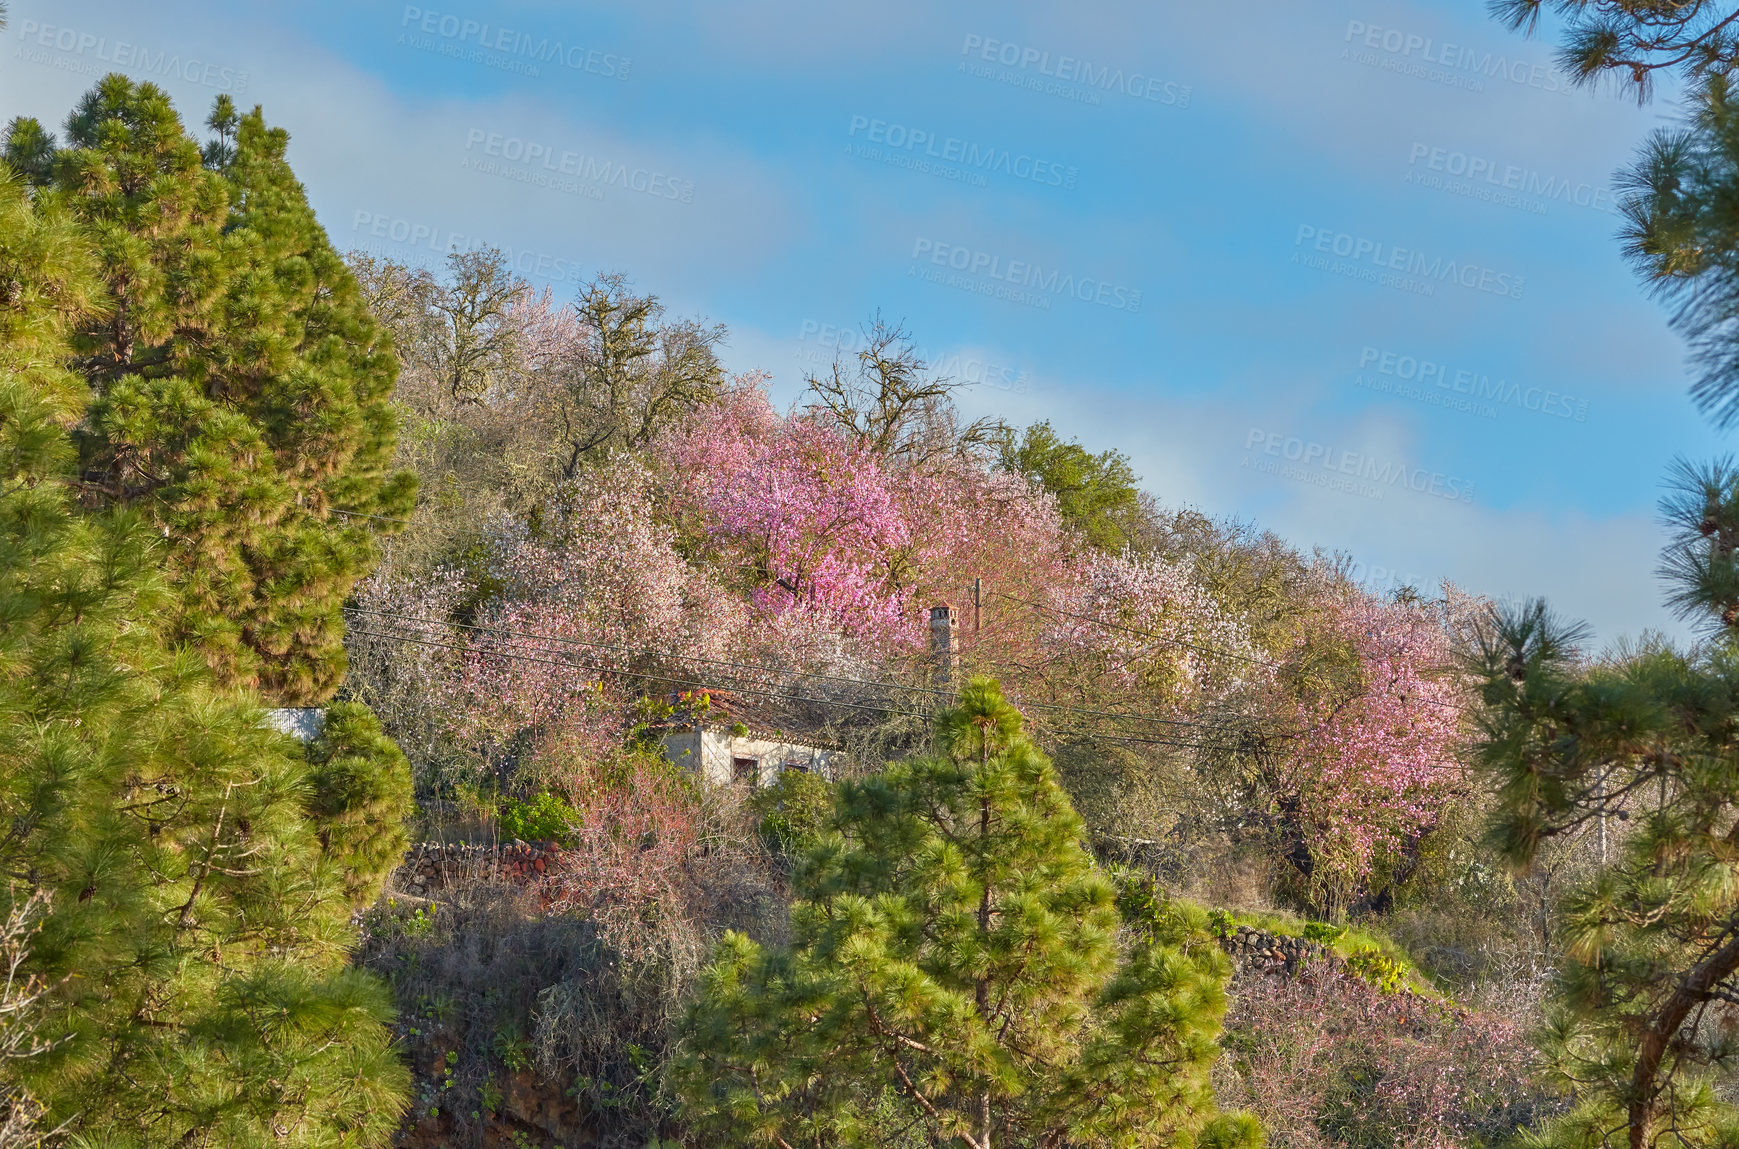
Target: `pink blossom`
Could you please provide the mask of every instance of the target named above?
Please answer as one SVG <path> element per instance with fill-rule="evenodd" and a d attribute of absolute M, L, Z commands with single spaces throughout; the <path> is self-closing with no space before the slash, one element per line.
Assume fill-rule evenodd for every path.
<path fill-rule="evenodd" d="M 751 602 L 770 615 L 798 609 L 822 612 L 851 633 L 893 641 L 911 641 L 910 586 L 901 576 L 902 561 L 913 541 L 893 485 L 878 458 L 850 444 L 835 431 L 803 418 L 779 419 L 758 390 L 751 389 L 707 411 L 662 444 L 679 508 L 694 520 L 722 563 L 735 568 L 748 583 Z"/>
<path fill-rule="evenodd" d="M 1159 558 L 1094 554 L 1078 565 L 1075 579 L 1060 582 L 1052 591 L 1058 621 L 1048 639 L 1058 647 L 1090 660 L 1099 672 L 1123 688 L 1161 693 L 1176 703 L 1200 702 L 1223 694 L 1230 686 L 1268 677 L 1269 664 L 1250 640 L 1245 626 L 1222 608 L 1185 564 Z"/>
<path fill-rule="evenodd" d="M 1348 888 L 1369 874 L 1380 856 L 1392 856 L 1436 824 L 1446 799 L 1463 781 L 1453 750 L 1463 716 L 1459 690 L 1449 673 L 1449 638 L 1440 618 L 1427 606 L 1384 602 L 1363 593 L 1351 593 L 1331 604 L 1323 623 L 1328 634 L 1347 643 L 1356 659 L 1356 683 L 1351 687 L 1311 691 L 1295 708 L 1300 730 L 1281 768 L 1281 788 L 1294 795 L 1322 877 Z"/>

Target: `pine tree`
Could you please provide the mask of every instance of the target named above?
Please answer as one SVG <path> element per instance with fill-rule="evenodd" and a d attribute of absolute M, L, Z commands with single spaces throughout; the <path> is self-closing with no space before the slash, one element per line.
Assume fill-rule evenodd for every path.
<path fill-rule="evenodd" d="M 321 733 L 307 748 L 307 759 L 312 768 L 309 810 L 326 856 L 339 868 L 352 904 L 360 910 L 374 903 L 392 870 L 402 861 L 408 840 L 403 819 L 412 803 L 411 765 L 395 742 L 382 732 L 379 721 L 367 706 L 353 701 L 337 703 L 327 708 Z"/>
<path fill-rule="evenodd" d="M 102 319 L 82 325 L 73 342 L 93 399 L 79 437 L 83 500 L 89 508 L 135 507 L 169 539 L 169 568 L 177 591 L 170 637 L 196 644 L 226 684 L 253 686 L 289 705 L 327 698 L 343 674 L 341 601 L 375 562 L 374 531 L 407 512 L 415 483 L 389 472 L 396 426 L 389 400 L 397 363 L 341 259 L 332 250 L 286 160 L 287 133 L 267 127 L 258 108 L 243 117 L 222 97 L 208 124 L 218 135 L 204 150 L 187 134 L 164 92 L 111 74 L 83 99 L 69 119 L 61 149 L 34 120 L 16 120 L 7 134 L 6 158 L 18 171 L 46 186 L 37 202 L 57 202 L 86 222 L 96 241 L 110 301 Z"/>
<path fill-rule="evenodd" d="M 1483 678 L 1479 755 L 1499 786 L 1500 812 L 1492 838 L 1509 861 L 1524 867 L 1553 839 L 1590 832 L 1610 837 L 1614 858 L 1558 908 L 1563 954 L 1544 1051 L 1576 1108 L 1545 1131 L 1551 1145 L 1601 1145 L 1625 1129 L 1630 1147 L 1731 1145 L 1739 1135 L 1739 1113 L 1714 1088 L 1739 1053 L 1722 1005 L 1739 997 L 1739 862 L 1732 847 L 1739 816 L 1739 772 L 1734 769 L 1734 745 L 1739 742 L 1739 471 L 1729 462 L 1705 468 L 1678 467 L 1664 507 L 1675 534 L 1662 563 L 1674 605 L 1712 631 L 1709 641 L 1685 652 L 1656 640 L 1597 662 L 1578 653 L 1586 631 L 1555 618 L 1540 602 L 1502 616 L 1477 643 L 1475 665 Z"/>
<path fill-rule="evenodd" d="M 1207 1078 L 1224 1003 L 1225 958 L 1199 929 L 1122 929 L 1113 885 L 1081 845 L 1082 826 L 1058 785 L 1049 760 L 1022 735 L 1022 718 L 991 681 L 978 679 L 937 723 L 938 755 L 894 764 L 885 773 L 841 787 L 832 832 L 813 850 L 797 875 L 790 948 L 769 950 L 736 933 L 723 939 L 688 1015 L 670 1077 L 693 1130 L 708 1143 L 795 1146 L 880 1145 L 913 1135 L 922 1144 L 1067 1146 L 1252 1145 L 1260 1141 L 1253 1119 L 1215 1114 Z"/>
<path fill-rule="evenodd" d="M 1729 74 L 1739 62 L 1739 30 L 1735 30 L 1733 6 L 1709 0 L 1663 4 L 1656 0 L 1488 0 L 1488 7 L 1503 23 L 1531 34 L 1540 27 L 1542 15 L 1550 8 L 1560 18 L 1551 25 L 1563 36 L 1556 62 L 1572 83 L 1588 87 L 1605 80 L 1644 104 L 1652 95 L 1656 72 L 1674 74 L 1690 88 Z"/>
<path fill-rule="evenodd" d="M 21 974 L 51 988 L 36 1024 L 51 1047 L 4 1065 L 4 1093 L 42 1105 L 41 1129 L 64 1126 L 90 1144 L 144 1146 L 381 1145 L 402 1112 L 409 1080 L 389 1043 L 390 998 L 381 983 L 348 965 L 354 938 L 342 875 L 326 861 L 306 810 L 310 768 L 294 742 L 265 728 L 254 696 L 218 687 L 199 654 L 164 642 L 157 624 L 177 597 L 161 566 L 162 541 L 154 525 L 131 509 L 79 513 L 72 501 L 74 447 L 68 432 L 85 414 L 85 380 L 66 370 L 68 327 L 115 304 L 101 283 L 102 261 L 58 197 L 0 179 L 0 819 L 9 829 L 0 842 L 0 921 L 34 900 L 49 899 Z"/>
<path fill-rule="evenodd" d="M 1622 1130 L 1630 1147 L 1731 1145 L 1739 1140 L 1739 1112 L 1719 1088 L 1739 1055 L 1729 1010 L 1739 996 L 1739 859 L 1734 855 L 1739 794 L 1733 747 L 1739 743 L 1739 468 L 1726 459 L 1708 466 L 1676 465 L 1661 509 L 1672 534 L 1661 564 L 1669 604 L 1704 632 L 1704 640 L 1684 650 L 1654 638 L 1596 660 L 1580 650 L 1588 632 L 1553 616 L 1541 601 L 1496 617 L 1475 642 L 1472 666 L 1482 676 L 1478 756 L 1499 787 L 1493 842 L 1514 865 L 1525 868 L 1552 840 L 1597 833 L 1606 864 L 1557 908 L 1563 948 L 1543 1050 L 1575 1107 L 1541 1134 L 1550 1145 L 1609 1145 Z M 1739 121 L 1730 102 L 1728 75 L 1739 56 L 1730 10 L 1695 3 L 1671 8 L 1625 0 L 1614 4 L 1558 3 L 1568 18 L 1560 61 L 1579 82 L 1610 73 L 1645 97 L 1655 70 L 1674 70 L 1693 84 L 1690 126 L 1653 135 L 1620 182 L 1627 190 L 1625 252 L 1651 288 L 1677 305 L 1673 322 L 1687 335 L 1699 374 L 1692 398 L 1722 426 L 1739 423 L 1739 231 L 1732 205 L 1739 188 Z M 1537 0 L 1507 0 L 1493 7 L 1517 26 L 1531 26 L 1544 5 Z"/>

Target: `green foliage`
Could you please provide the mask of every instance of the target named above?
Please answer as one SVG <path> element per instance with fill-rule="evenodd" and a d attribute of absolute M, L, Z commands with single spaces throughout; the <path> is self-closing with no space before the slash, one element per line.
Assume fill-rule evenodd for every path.
<path fill-rule="evenodd" d="M 492 1043 L 493 1051 L 507 1069 L 516 1073 L 529 1069 L 531 1065 L 531 1048 L 518 1027 L 510 1025 L 503 1027 L 497 1031 Z"/>
<path fill-rule="evenodd" d="M 1204 974 L 1224 980 L 1230 971 L 1230 964 L 1214 939 L 1228 937 L 1234 927 L 1232 917 L 1223 910 L 1205 908 L 1193 902 L 1173 897 L 1153 875 L 1138 870 L 1118 869 L 1112 875 L 1116 888 L 1116 904 L 1125 929 L 1140 945 L 1169 947 L 1195 956 Z"/>
<path fill-rule="evenodd" d="M 408 840 L 405 822 L 413 807 L 410 764 L 397 745 L 382 732 L 374 712 L 359 702 L 342 702 L 328 707 L 320 736 L 307 748 L 311 787 L 308 807 L 327 857 L 341 871 L 351 903 L 358 908 L 374 903 L 391 872 L 402 860 Z"/>
<path fill-rule="evenodd" d="M 832 812 L 834 788 L 827 780 L 816 774 L 794 769 L 781 770 L 771 785 L 756 790 L 750 800 L 750 806 L 758 817 L 761 836 L 773 850 L 794 856 L 804 853 L 820 840 Z"/>
<path fill-rule="evenodd" d="M 1739 225 L 1729 207 L 1739 184 L 1739 110 L 1733 103 L 1729 77 L 1719 75 L 1694 95 L 1690 124 L 1687 128 L 1658 130 L 1650 136 L 1638 159 L 1620 175 L 1620 184 L 1629 194 L 1621 201 L 1628 221 L 1623 234 L 1626 255 L 1651 288 L 1677 305 L 1672 322 L 1688 339 L 1692 362 L 1699 372 L 1690 394 L 1698 406 L 1725 428 L 1739 422 L 1739 345 L 1732 337 L 1730 324 L 1739 304 Z"/>
<path fill-rule="evenodd" d="M 581 820 L 577 811 L 559 797 L 546 791 L 538 794 L 529 801 L 508 798 L 500 805 L 498 826 L 501 837 L 506 840 L 565 843 Z"/>
<path fill-rule="evenodd" d="M 1361 946 L 1354 949 L 1346 958 L 1348 970 L 1355 976 L 1386 994 L 1396 993 L 1406 982 L 1411 970 L 1406 962 L 1390 956 L 1373 946 Z"/>
<path fill-rule="evenodd" d="M 1113 553 L 1122 551 L 1134 541 L 1134 525 L 1143 513 L 1137 478 L 1127 457 L 1114 450 L 1092 455 L 1076 441 L 1063 442 L 1047 421 L 1028 426 L 1018 440 L 1010 439 L 1001 450 L 1001 467 L 1030 479 L 1055 496 L 1062 518 L 1090 544 Z"/>
<path fill-rule="evenodd" d="M 0 476 L 0 790 L 0 868 L 23 879 L 0 892 L 0 920 L 29 898 L 48 897 L 48 908 L 19 976 L 47 986 L 41 1033 L 52 1047 L 8 1066 L 8 1076 L 44 1105 L 43 1129 L 63 1124 L 91 1145 L 385 1145 L 405 1102 L 406 1074 L 389 1043 L 390 1002 L 380 981 L 349 966 L 351 904 L 307 817 L 310 770 L 289 740 L 265 727 L 256 698 L 216 686 L 200 656 L 165 643 L 155 624 L 177 601 L 160 568 L 160 535 L 131 511 L 78 514 L 67 497 L 73 448 L 65 431 L 82 415 L 87 390 L 64 370 L 67 330 L 101 289 L 90 277 L 94 254 L 51 195 L 31 200 L 7 178 L 0 186 Z"/>
<path fill-rule="evenodd" d="M 1739 61 L 1739 34 L 1733 30 L 1733 9 L 1727 5 L 1700 0 L 1663 6 L 1656 0 L 1488 0 L 1489 11 L 1512 28 L 1534 33 L 1547 9 L 1557 17 L 1549 25 L 1561 36 L 1555 64 L 1571 83 L 1588 86 L 1604 81 L 1643 104 L 1654 92 L 1655 74 L 1663 69 L 1692 89 L 1728 76 Z"/>
<path fill-rule="evenodd" d="M 1739 995 L 1739 862 L 1733 849 L 1739 790 L 1732 752 L 1739 725 L 1739 467 L 1728 457 L 1707 465 L 1675 464 L 1661 508 L 1670 535 L 1660 566 L 1672 608 L 1706 632 L 1708 641 L 1683 652 L 1654 637 L 1591 660 L 1578 650 L 1588 632 L 1555 618 L 1540 601 L 1495 615 L 1473 639 L 1470 663 L 1482 682 L 1477 754 L 1496 786 L 1498 804 L 1489 839 L 1518 870 L 1535 864 L 1554 844 L 1597 836 L 1600 865 L 1555 908 L 1561 959 L 1541 1048 L 1574 1108 L 1544 1132 L 1548 1143 L 1579 1147 L 1607 1141 L 1622 1127 L 1630 1145 L 1729 1146 L 1739 1141 L 1739 1113 L 1726 1086 L 1739 1048 L 1725 1010 Z M 1615 69 L 1645 95 L 1655 69 L 1671 68 L 1693 82 L 1689 127 L 1654 134 L 1625 176 L 1626 252 L 1649 285 L 1677 304 L 1673 323 L 1686 333 L 1699 374 L 1692 398 L 1723 427 L 1739 423 L 1739 233 L 1732 206 L 1739 187 L 1739 126 L 1729 80 L 1737 49 L 1730 10 L 1695 3 L 1665 15 L 1656 4 L 1569 5 L 1562 60 L 1582 80 Z M 1539 0 L 1505 0 L 1497 9 L 1519 27 L 1538 16 Z"/>
<path fill-rule="evenodd" d="M 704 691 L 683 691 L 672 700 L 641 695 L 634 704 L 632 724 L 625 738 L 625 744 L 632 751 L 658 757 L 662 757 L 661 740 L 673 722 L 702 722 L 710 712 L 712 705 L 710 694 Z M 740 723 L 732 723 L 732 731 L 747 734 L 747 728 Z"/>
<path fill-rule="evenodd" d="M 1285 911 L 1265 911 L 1239 910 L 1233 916 L 1237 924 L 1248 925 L 1256 929 L 1284 937 L 1303 937 L 1305 925 L 1304 920 L 1292 913 Z"/>
<path fill-rule="evenodd" d="M 340 607 L 349 589 L 376 561 L 371 524 L 408 513 L 415 483 L 388 473 L 396 427 L 390 401 L 396 363 L 342 260 L 332 251 L 285 159 L 287 133 L 267 127 L 258 109 L 239 118 L 227 101 L 211 117 L 220 139 L 205 153 L 186 133 L 165 92 L 117 74 L 102 79 L 68 118 L 66 146 L 58 148 L 33 120 L 14 120 L 5 144 L 8 162 L 47 184 L 35 201 L 40 211 L 68 212 L 84 222 L 100 256 L 109 304 L 75 331 L 73 343 L 92 401 L 77 439 L 85 505 L 138 510 L 168 541 L 167 566 L 177 594 L 169 605 L 169 637 L 196 645 L 226 685 L 256 686 L 287 705 L 315 702 L 331 694 L 344 670 Z"/>
<path fill-rule="evenodd" d="M 1739 469 L 1724 461 L 1706 469 L 1680 465 L 1663 506 L 1672 535 L 1660 568 L 1669 580 L 1669 602 L 1715 633 L 1710 641 L 1686 653 L 1657 640 L 1628 647 L 1596 662 L 1576 651 L 1585 631 L 1559 621 L 1539 602 L 1498 615 L 1479 636 L 1470 662 L 1481 676 L 1478 759 L 1495 784 L 1499 802 L 1490 837 L 1503 856 L 1519 867 L 1530 864 L 1556 841 L 1612 836 L 1610 856 L 1562 899 L 1555 912 L 1562 950 L 1543 1047 L 1557 1082 L 1575 1097 L 1575 1109 L 1548 1130 L 1554 1144 L 1581 1145 L 1615 1127 L 1627 1127 L 1632 1147 L 1669 1139 L 1688 1147 L 1731 1143 L 1739 1112 L 1714 1089 L 1735 1051 L 1731 1031 L 1704 1019 L 1708 1003 L 1739 995 L 1739 870 L 1731 831 L 1739 811 L 1739 775 L 1733 768 L 1734 731 L 1739 730 L 1739 553 Z"/>
<path fill-rule="evenodd" d="M 1346 926 L 1339 926 L 1328 923 L 1312 921 L 1306 924 L 1302 936 L 1307 940 L 1330 946 L 1334 945 L 1347 933 Z"/>
<path fill-rule="evenodd" d="M 991 681 L 976 679 L 937 721 L 938 755 L 895 763 L 882 774 L 840 787 L 832 832 L 815 847 L 797 874 L 790 949 L 770 950 L 735 932 L 722 940 L 683 1025 L 684 1041 L 668 1076 L 694 1134 L 704 1144 L 870 1145 L 883 1143 L 891 1127 L 909 1127 L 928 1139 L 970 1144 L 1255 1145 L 1261 1136 L 1252 1118 L 1216 1114 L 1207 1078 L 1222 1012 L 1226 959 L 1211 943 L 1179 947 L 1174 939 L 1205 929 L 1134 893 L 1125 897 L 1136 920 L 1126 936 L 1114 886 L 1081 845 L 1082 828 L 1045 757 L 1022 734 L 1022 718 Z"/>

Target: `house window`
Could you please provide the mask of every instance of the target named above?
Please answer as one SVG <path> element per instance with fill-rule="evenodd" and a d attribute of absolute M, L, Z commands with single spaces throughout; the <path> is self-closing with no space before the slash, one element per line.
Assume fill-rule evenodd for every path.
<path fill-rule="evenodd" d="M 758 784 L 760 769 L 759 759 L 752 757 L 743 757 L 733 756 L 731 760 L 731 779 L 734 784 L 745 784 L 752 788 Z"/>

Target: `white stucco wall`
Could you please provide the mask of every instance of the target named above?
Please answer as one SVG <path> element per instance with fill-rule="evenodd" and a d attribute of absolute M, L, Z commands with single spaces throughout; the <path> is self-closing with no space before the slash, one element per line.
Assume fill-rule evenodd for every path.
<path fill-rule="evenodd" d="M 724 728 L 703 728 L 668 732 L 661 740 L 666 757 L 675 764 L 698 770 L 704 780 L 712 784 L 730 784 L 733 775 L 732 760 L 738 758 L 755 759 L 758 770 L 757 786 L 770 785 L 786 766 L 798 766 L 826 777 L 832 777 L 835 752 L 796 743 L 765 739 L 752 734 L 739 736 Z"/>

